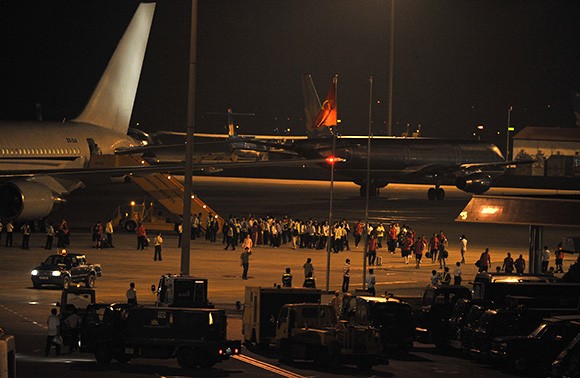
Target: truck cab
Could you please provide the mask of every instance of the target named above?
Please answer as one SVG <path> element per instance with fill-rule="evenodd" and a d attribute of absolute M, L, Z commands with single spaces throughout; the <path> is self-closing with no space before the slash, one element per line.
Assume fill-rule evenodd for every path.
<path fill-rule="evenodd" d="M 215 307 L 208 300 L 208 279 L 185 275 L 166 274 L 161 276 L 156 291 L 157 296 L 156 305 L 163 307 L 203 308 L 211 308 Z"/>
<path fill-rule="evenodd" d="M 302 304 L 295 304 L 285 305 L 281 310 L 276 325 L 276 339 L 280 340 L 294 337 L 300 333 L 299 329 L 327 329 L 336 327 L 337 323 L 337 315 L 333 307 L 329 305 L 313 304 L 307 302 Z"/>

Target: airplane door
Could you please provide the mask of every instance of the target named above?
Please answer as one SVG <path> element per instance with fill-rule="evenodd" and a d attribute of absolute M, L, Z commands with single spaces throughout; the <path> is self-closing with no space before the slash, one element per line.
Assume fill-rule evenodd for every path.
<path fill-rule="evenodd" d="M 101 151 L 98 145 L 94 140 L 93 138 L 88 138 L 86 139 L 89 147 L 90 155 L 100 155 L 101 153 Z"/>

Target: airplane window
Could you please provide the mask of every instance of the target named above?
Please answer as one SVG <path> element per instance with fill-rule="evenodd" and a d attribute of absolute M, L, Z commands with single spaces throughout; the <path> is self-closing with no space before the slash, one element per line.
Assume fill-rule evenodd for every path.
<path fill-rule="evenodd" d="M 23 153 L 22 149 L 19 148 L 17 151 L 18 154 L 22 154 Z"/>

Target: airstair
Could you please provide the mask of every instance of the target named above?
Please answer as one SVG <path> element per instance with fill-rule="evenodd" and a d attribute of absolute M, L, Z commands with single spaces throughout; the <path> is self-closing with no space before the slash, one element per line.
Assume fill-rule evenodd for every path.
<path fill-rule="evenodd" d="M 172 175 L 165 173 L 150 173 L 145 175 L 138 175 L 136 174 L 128 176 L 132 181 L 138 185 L 168 211 L 178 217 L 182 218 L 183 210 L 184 185 Z M 130 155 L 93 155 L 90 164 L 91 168 L 107 168 L 129 166 L 145 166 L 149 164 L 138 156 Z M 207 221 L 210 216 L 216 219 L 218 223 L 218 230 L 221 230 L 225 220 L 216 212 L 195 195 L 192 195 L 191 202 L 191 215 L 201 214 L 200 224 L 205 231 Z"/>

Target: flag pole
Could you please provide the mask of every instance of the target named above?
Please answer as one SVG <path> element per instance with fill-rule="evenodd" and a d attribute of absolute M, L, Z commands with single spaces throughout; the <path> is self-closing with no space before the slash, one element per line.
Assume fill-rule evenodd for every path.
<path fill-rule="evenodd" d="M 330 129 L 332 136 L 332 151 L 331 172 L 330 184 L 329 207 L 329 215 L 328 219 L 329 227 L 329 234 L 327 242 L 326 282 L 326 291 L 330 291 L 330 275 L 331 253 L 331 243 L 334 243 L 333 224 L 332 225 L 333 211 L 333 194 L 334 178 L 334 174 L 336 143 L 336 139 L 334 129 L 331 125 Z M 337 79 L 338 75 L 335 75 L 333 82 L 335 93 L 336 98 L 337 96 Z"/>

